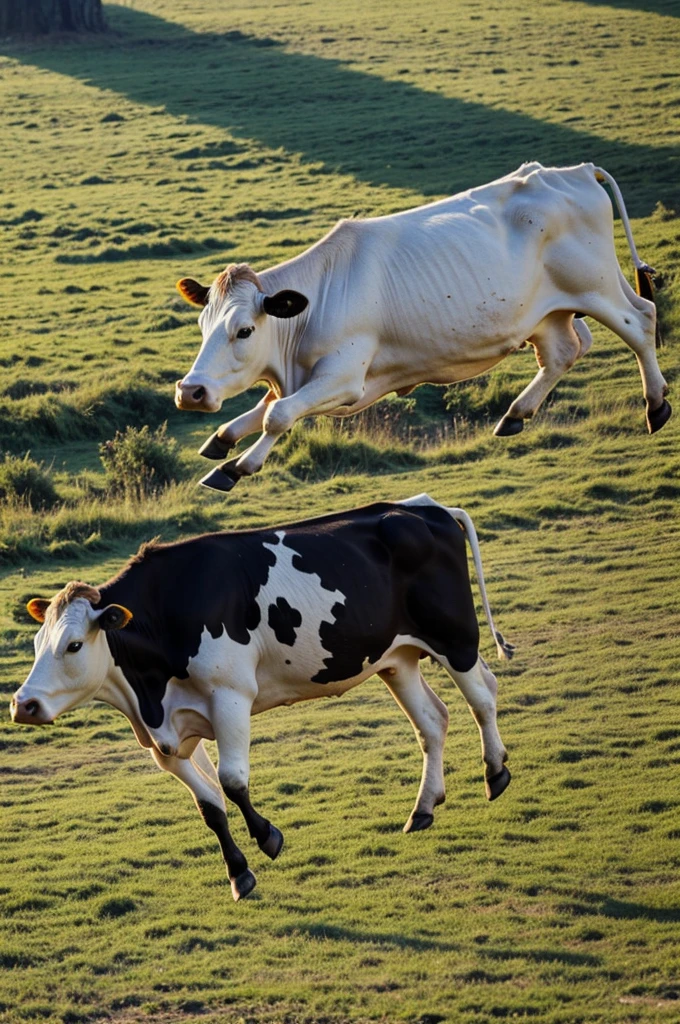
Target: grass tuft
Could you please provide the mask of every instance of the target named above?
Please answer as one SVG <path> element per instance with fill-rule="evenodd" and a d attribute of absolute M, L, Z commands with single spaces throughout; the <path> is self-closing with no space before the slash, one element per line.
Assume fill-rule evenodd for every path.
<path fill-rule="evenodd" d="M 40 441 L 44 443 L 68 442 L 86 439 L 102 439 L 113 430 L 123 430 L 127 425 L 138 426 L 161 424 L 173 409 L 167 395 L 160 394 L 154 387 L 134 381 L 113 386 L 96 384 L 80 388 L 74 393 L 57 395 L 50 392 L 6 402 L 0 411 L 0 442 L 11 450 L 19 450 Z"/>
<path fill-rule="evenodd" d="M 339 475 L 350 474 L 367 474 L 396 472 L 424 465 L 424 457 L 396 440 L 384 431 L 382 437 L 375 433 L 363 436 L 354 431 L 350 432 L 340 424 L 328 419 L 300 421 L 274 450 L 269 461 L 269 466 L 282 465 L 297 479 L 307 482 L 327 480 Z"/>

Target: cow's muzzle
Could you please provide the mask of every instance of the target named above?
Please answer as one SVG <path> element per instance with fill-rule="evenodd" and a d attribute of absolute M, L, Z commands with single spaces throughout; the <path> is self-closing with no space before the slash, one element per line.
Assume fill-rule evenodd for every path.
<path fill-rule="evenodd" d="M 33 698 L 19 701 L 13 697 L 10 707 L 12 721 L 16 723 L 38 725 L 51 724 L 52 720 L 44 707 L 37 699 Z"/>
<path fill-rule="evenodd" d="M 179 380 L 176 385 L 175 398 L 175 405 L 182 410 L 213 412 L 218 411 L 221 404 L 207 387 L 203 385 L 188 384 L 183 380 Z"/>

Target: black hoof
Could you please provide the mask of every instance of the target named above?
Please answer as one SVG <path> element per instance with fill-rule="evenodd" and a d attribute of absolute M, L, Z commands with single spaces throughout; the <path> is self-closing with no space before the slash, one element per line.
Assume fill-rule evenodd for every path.
<path fill-rule="evenodd" d="M 217 432 L 213 433 L 199 449 L 198 453 L 207 459 L 216 460 L 224 459 L 231 449 L 231 445 L 220 440 Z"/>
<path fill-rule="evenodd" d="M 499 421 L 494 429 L 495 436 L 513 436 L 521 432 L 524 426 L 524 420 L 512 417 L 506 415 Z"/>
<path fill-rule="evenodd" d="M 420 812 L 411 815 L 403 830 L 406 833 L 425 830 L 433 824 L 434 816 L 431 814 Z"/>
<path fill-rule="evenodd" d="M 499 797 L 505 790 L 508 786 L 511 780 L 511 775 L 506 766 L 499 773 L 492 777 L 485 780 L 486 795 L 488 800 L 492 801 Z"/>
<path fill-rule="evenodd" d="M 655 410 L 651 410 L 647 406 L 647 422 L 649 433 L 652 434 L 661 429 L 670 418 L 672 411 L 672 407 L 668 401 L 664 399 L 660 407 Z"/>
<path fill-rule="evenodd" d="M 274 860 L 279 855 L 284 843 L 284 837 L 280 830 L 270 823 L 269 830 L 269 837 L 263 842 L 258 842 L 259 847 L 270 859 Z"/>
<path fill-rule="evenodd" d="M 230 492 L 238 482 L 240 477 L 232 471 L 226 470 L 223 465 L 214 469 L 199 481 L 200 485 L 210 489 L 225 492 Z"/>
<path fill-rule="evenodd" d="M 234 901 L 238 901 L 242 898 L 246 897 L 256 886 L 256 879 L 253 873 L 248 868 L 235 878 L 230 879 L 232 893 Z"/>

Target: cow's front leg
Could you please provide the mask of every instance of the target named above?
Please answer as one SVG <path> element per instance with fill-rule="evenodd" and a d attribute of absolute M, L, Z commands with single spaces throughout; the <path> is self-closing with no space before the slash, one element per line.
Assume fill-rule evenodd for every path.
<path fill-rule="evenodd" d="M 445 786 L 443 770 L 443 754 L 449 716 L 447 708 L 422 677 L 416 653 L 412 660 L 403 660 L 379 673 L 397 703 L 412 724 L 423 754 L 423 769 L 420 787 L 414 808 L 404 828 L 404 832 L 423 830 L 432 825 L 435 806 L 445 801 Z"/>
<path fill-rule="evenodd" d="M 372 341 L 356 339 L 351 346 L 351 359 L 340 354 L 320 360 L 313 372 L 310 380 L 292 395 L 270 402 L 263 419 L 263 432 L 259 439 L 238 457 L 230 460 L 214 470 L 199 482 L 204 486 L 223 491 L 230 491 L 241 477 L 251 475 L 259 471 L 280 436 L 287 431 L 301 418 L 335 412 L 342 407 L 352 406 L 360 401 L 364 393 L 366 373 L 376 344 Z"/>
<path fill-rule="evenodd" d="M 220 784 L 228 798 L 239 808 L 245 820 L 250 836 L 255 839 L 262 851 L 272 860 L 277 857 L 283 846 L 283 834 L 252 807 L 249 794 L 249 767 L 250 721 L 253 696 L 231 690 L 221 693 L 215 698 L 212 715 L 219 760 L 217 772 Z"/>
<path fill-rule="evenodd" d="M 199 454 L 209 459 L 223 459 L 234 445 L 243 437 L 262 429 L 264 416 L 268 405 L 277 398 L 273 389 L 269 389 L 254 408 L 219 427 L 217 431 L 205 442 L 199 450 Z"/>
<path fill-rule="evenodd" d="M 219 786 L 201 764 L 202 760 L 209 757 L 199 744 L 192 758 L 184 758 L 163 755 L 154 746 L 151 751 L 154 759 L 159 768 L 176 776 L 191 792 L 207 827 L 215 833 L 220 845 L 230 881 L 233 897 L 237 901 L 252 891 L 256 884 L 255 877 L 248 867 L 246 859 L 234 841 L 229 830 L 224 799 Z"/>

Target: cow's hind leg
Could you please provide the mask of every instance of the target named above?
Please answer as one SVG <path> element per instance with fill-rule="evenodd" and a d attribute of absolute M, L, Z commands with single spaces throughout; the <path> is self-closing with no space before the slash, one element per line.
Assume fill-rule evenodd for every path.
<path fill-rule="evenodd" d="M 414 808 L 404 828 L 404 832 L 423 830 L 432 824 L 435 806 L 445 801 L 445 786 L 443 770 L 443 753 L 449 718 L 447 708 L 422 677 L 418 662 L 418 651 L 414 649 L 411 656 L 400 660 L 379 673 L 398 705 L 410 720 L 423 753 L 423 769 L 420 787 Z"/>
<path fill-rule="evenodd" d="M 233 839 L 229 830 L 224 799 L 220 789 L 208 772 L 199 765 L 208 757 L 200 743 L 192 758 L 182 758 L 162 755 L 156 748 L 152 748 L 152 755 L 158 767 L 173 774 L 192 792 L 196 805 L 202 816 L 206 825 L 215 833 L 219 842 L 227 869 L 234 899 L 238 900 L 252 891 L 256 883 L 255 877 L 249 869 L 245 858 Z"/>
<path fill-rule="evenodd" d="M 617 282 L 618 288 L 612 285 L 606 295 L 598 295 L 589 313 L 615 333 L 632 349 L 636 356 L 642 381 L 647 410 L 647 425 L 650 433 L 657 432 L 671 416 L 671 406 L 665 398 L 668 386 L 659 368 L 656 351 L 656 309 L 654 303 L 636 294 L 619 270 Z"/>
<path fill-rule="evenodd" d="M 545 318 L 528 340 L 534 347 L 539 370 L 531 382 L 513 402 L 493 431 L 498 436 L 511 436 L 523 430 L 523 421 L 533 416 L 557 382 L 579 357 L 587 352 L 593 342 L 589 329 L 581 320 L 574 320 L 573 314 L 560 311 Z"/>
<path fill-rule="evenodd" d="M 505 765 L 507 753 L 497 728 L 496 715 L 497 680 L 482 658 L 478 657 L 477 661 L 470 671 L 461 672 L 453 669 L 447 662 L 445 666 L 461 691 L 479 728 L 485 772 L 486 795 L 489 800 L 494 800 L 508 787 L 511 777 Z"/>

